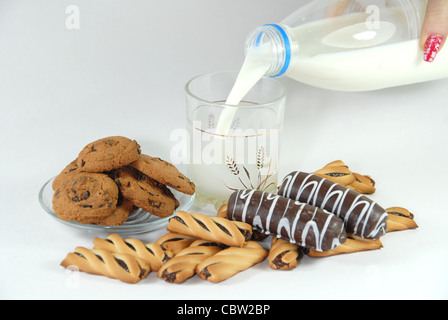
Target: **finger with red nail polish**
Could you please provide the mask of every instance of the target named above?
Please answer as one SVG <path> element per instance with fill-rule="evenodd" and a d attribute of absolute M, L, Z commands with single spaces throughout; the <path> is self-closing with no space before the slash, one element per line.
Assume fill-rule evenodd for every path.
<path fill-rule="evenodd" d="M 448 0 L 428 0 L 424 22 L 422 28 L 420 45 L 424 52 L 424 61 L 433 62 L 439 52 L 443 49 L 448 33 Z"/>
<path fill-rule="evenodd" d="M 424 52 L 424 60 L 428 62 L 433 62 L 435 59 L 441 47 L 442 41 L 443 41 L 443 37 L 439 35 L 432 35 L 430 36 L 429 36 L 425 43 Z"/>

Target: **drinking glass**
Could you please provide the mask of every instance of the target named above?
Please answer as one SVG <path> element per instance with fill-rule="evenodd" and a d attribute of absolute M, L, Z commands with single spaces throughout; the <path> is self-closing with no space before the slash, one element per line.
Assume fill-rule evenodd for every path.
<path fill-rule="evenodd" d="M 237 78 L 237 73 L 226 72 L 204 74 L 194 78 L 187 83 L 185 88 L 186 92 L 188 147 L 188 176 L 196 185 L 195 205 L 201 208 L 212 205 L 217 209 L 227 202 L 232 192 L 242 189 L 256 189 L 273 193 L 277 192 L 280 139 L 284 115 L 286 96 L 286 91 L 282 84 L 273 78 L 262 78 L 250 91 L 239 105 L 226 105 L 226 100 Z"/>

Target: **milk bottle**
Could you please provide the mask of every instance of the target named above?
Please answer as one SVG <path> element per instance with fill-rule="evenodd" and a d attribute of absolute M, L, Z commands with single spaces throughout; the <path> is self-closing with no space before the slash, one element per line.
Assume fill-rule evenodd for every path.
<path fill-rule="evenodd" d="M 231 93 L 227 100 L 227 104 L 236 105 L 243 99 L 253 84 L 263 76 L 277 77 L 285 76 L 306 84 L 326 89 L 342 91 L 367 91 L 439 79 L 448 77 L 448 47 L 441 51 L 433 63 L 425 62 L 419 45 L 422 26 L 428 0 L 314 0 L 298 10 L 279 24 L 267 24 L 256 29 L 248 36 L 246 44 L 246 59 Z M 226 132 L 233 116 L 232 110 L 227 110 L 221 115 L 217 130 L 222 133 Z"/>

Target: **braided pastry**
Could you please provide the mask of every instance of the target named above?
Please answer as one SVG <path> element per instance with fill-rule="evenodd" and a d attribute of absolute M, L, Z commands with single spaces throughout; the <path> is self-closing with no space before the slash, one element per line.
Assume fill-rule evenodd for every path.
<path fill-rule="evenodd" d="M 303 251 L 301 246 L 280 238 L 274 237 L 272 239 L 271 246 L 268 257 L 269 266 L 273 269 L 280 270 L 290 270 L 296 268 L 298 262 L 303 256 Z"/>
<path fill-rule="evenodd" d="M 349 253 L 379 249 L 383 247 L 382 243 L 379 239 L 375 240 L 361 238 L 361 237 L 351 234 L 347 234 L 347 241 L 343 244 L 337 247 L 331 251 L 322 252 L 311 249 L 306 254 L 311 257 L 324 257 L 337 255 L 345 253 Z"/>
<path fill-rule="evenodd" d="M 112 234 L 103 239 L 95 237 L 94 242 L 94 249 L 99 249 L 117 253 L 127 254 L 146 261 L 150 266 L 152 271 L 158 271 L 162 265 L 172 257 L 175 255 L 172 252 L 164 250 L 158 245 L 153 243 L 145 244 L 141 241 L 137 239 L 122 239 L 118 234 Z"/>
<path fill-rule="evenodd" d="M 193 213 L 188 213 L 184 211 L 179 211 L 176 216 L 170 219 L 167 228 L 168 231 L 184 234 L 206 240 L 218 242 L 230 246 L 243 246 L 246 241 L 250 240 L 252 233 L 252 226 L 244 222 L 232 221 L 225 218 L 215 217 L 210 217 L 203 214 Z"/>
<path fill-rule="evenodd" d="M 400 231 L 410 229 L 417 229 L 418 226 L 414 219 L 414 215 L 405 208 L 397 207 L 393 207 L 386 209 L 389 217 L 387 224 L 387 232 Z"/>
<path fill-rule="evenodd" d="M 158 239 L 154 243 L 162 247 L 162 249 L 171 251 L 174 255 L 176 255 L 183 249 L 191 245 L 197 238 L 192 237 L 178 233 L 169 232 L 162 236 Z"/>
<path fill-rule="evenodd" d="M 353 172 L 351 172 L 346 164 L 340 160 L 329 163 L 321 169 L 314 172 L 314 174 L 351 189 L 359 193 L 366 194 L 373 194 L 375 191 L 375 181 L 371 177 L 367 175 L 363 175 Z"/>
<path fill-rule="evenodd" d="M 268 237 L 269 235 L 258 231 L 254 229 L 252 231 L 252 235 L 251 240 L 258 241 L 262 241 Z M 227 218 L 227 212 L 228 204 L 225 204 L 219 208 L 217 213 L 217 217 L 220 217 Z"/>
<path fill-rule="evenodd" d="M 326 165 L 322 168 L 313 173 L 317 175 L 332 181 L 340 184 L 346 186 L 350 184 L 356 180 L 352 173 L 349 169 L 347 165 L 345 165 L 343 161 L 338 160 L 330 163 Z"/>
<path fill-rule="evenodd" d="M 76 266 L 81 271 L 97 275 L 101 275 L 116 279 L 128 283 L 136 283 L 147 276 L 151 270 L 149 264 L 143 260 L 126 254 L 114 253 L 109 251 L 96 249 L 88 249 L 81 247 L 77 247 L 74 252 L 69 253 L 61 263 L 62 267 Z"/>
<path fill-rule="evenodd" d="M 355 181 L 348 185 L 346 186 L 349 188 L 359 193 L 364 194 L 372 194 L 376 191 L 375 186 L 375 182 L 371 177 L 367 175 L 363 175 L 353 172 L 352 173 L 356 179 Z"/>
<path fill-rule="evenodd" d="M 196 273 L 203 279 L 216 283 L 220 282 L 229 278 L 236 274 L 249 268 L 263 261 L 267 257 L 268 253 L 257 241 L 249 241 L 242 247 L 230 247 L 221 251 L 201 262 L 196 268 Z"/>
<path fill-rule="evenodd" d="M 228 206 L 229 205 L 225 204 L 223 205 L 218 209 L 217 213 L 217 217 L 226 218 L 227 216 L 227 210 Z"/>
<path fill-rule="evenodd" d="M 223 245 L 205 240 L 197 240 L 190 245 L 191 246 L 185 248 L 174 257 L 164 264 L 158 272 L 158 277 L 170 283 L 182 283 L 195 275 L 195 269 L 198 264 L 204 260 L 222 250 Z"/>

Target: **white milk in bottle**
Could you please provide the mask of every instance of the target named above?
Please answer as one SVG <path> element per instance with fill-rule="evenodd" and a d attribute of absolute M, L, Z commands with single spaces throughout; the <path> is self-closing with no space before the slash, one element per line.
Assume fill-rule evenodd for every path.
<path fill-rule="evenodd" d="M 217 142 L 232 138 L 231 131 L 236 119 L 244 119 L 245 97 L 263 77 L 278 77 L 285 76 L 309 85 L 326 89 L 352 92 L 375 90 L 444 78 L 448 76 L 448 48 L 442 49 L 433 63 L 424 62 L 423 51 L 419 45 L 422 25 L 425 15 L 427 0 L 313 0 L 279 24 L 267 24 L 256 29 L 248 36 L 246 44 L 246 58 L 226 102 L 227 107 L 222 110 L 213 131 L 211 140 Z M 206 181 L 217 181 L 213 175 L 224 176 L 225 167 L 192 166 L 192 175 L 203 187 L 198 194 L 198 200 L 207 198 L 208 194 L 220 192 L 216 183 Z M 277 172 L 275 168 L 270 185 L 275 187 Z M 216 207 L 227 200 L 224 195 L 220 202 L 214 202 Z M 249 117 L 262 117 L 259 113 Z"/>
<path fill-rule="evenodd" d="M 237 80 L 226 103 L 236 106 L 250 90 L 251 86 L 264 76 L 276 77 L 285 76 L 306 84 L 326 89 L 352 92 L 373 90 L 439 79 L 448 77 L 448 48 L 442 49 L 433 63 L 424 62 L 420 41 L 421 30 L 426 10 L 427 0 L 314 0 L 294 13 L 280 24 L 268 24 L 258 28 L 249 35 L 246 45 L 246 58 Z M 218 133 L 226 134 L 235 112 L 229 108 L 222 113 L 218 125 Z"/>

